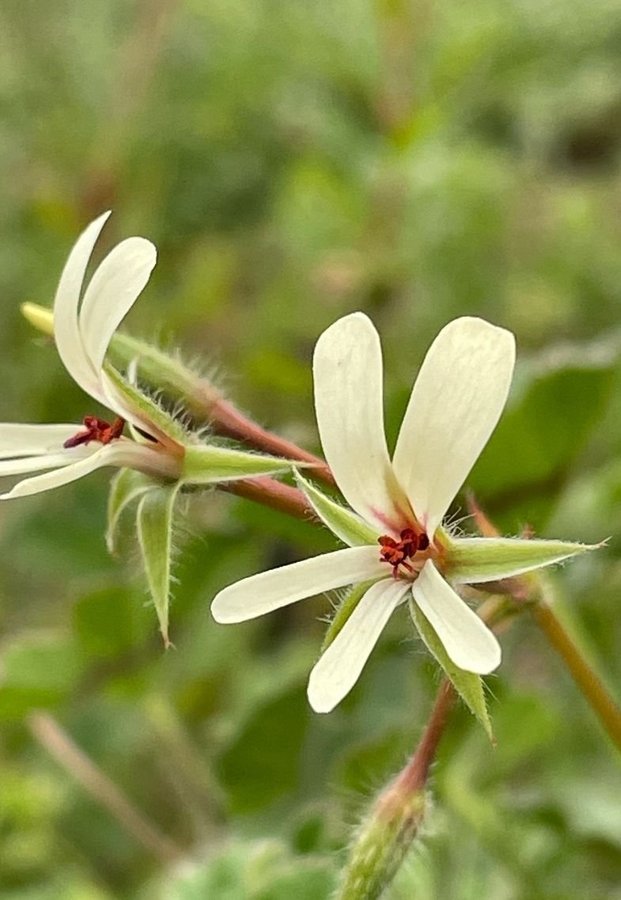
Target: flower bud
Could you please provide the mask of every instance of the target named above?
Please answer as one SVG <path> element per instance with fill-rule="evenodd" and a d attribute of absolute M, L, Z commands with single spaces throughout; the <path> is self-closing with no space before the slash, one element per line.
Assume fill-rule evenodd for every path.
<path fill-rule="evenodd" d="M 418 778 L 413 779 L 410 764 L 385 788 L 376 800 L 367 818 L 361 823 L 350 852 L 349 861 L 345 869 L 341 885 L 336 895 L 336 900 L 377 900 L 393 880 L 417 836 L 424 817 L 426 802 L 425 792 Z"/>

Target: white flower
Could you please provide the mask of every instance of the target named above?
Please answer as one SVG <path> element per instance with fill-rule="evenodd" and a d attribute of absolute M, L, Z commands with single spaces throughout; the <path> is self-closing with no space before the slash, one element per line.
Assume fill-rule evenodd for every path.
<path fill-rule="evenodd" d="M 315 407 L 323 450 L 341 491 L 355 513 L 345 510 L 300 478 L 300 483 L 319 516 L 350 547 L 250 577 L 224 589 L 213 599 L 212 612 L 217 622 L 228 623 L 249 619 L 315 594 L 354 584 L 372 582 L 345 623 L 314 667 L 307 691 L 313 709 L 328 713 L 353 687 L 388 618 L 410 596 L 434 629 L 452 663 L 464 670 L 485 675 L 499 666 L 502 651 L 494 635 L 448 583 L 493 581 L 557 562 L 585 549 L 582 545 L 552 541 L 450 537 L 440 526 L 443 518 L 495 427 L 507 399 L 516 356 L 513 334 L 477 318 L 460 318 L 448 324 L 432 343 L 414 385 L 391 462 L 384 433 L 381 348 L 376 329 L 365 315 L 357 313 L 341 318 L 321 335 L 314 354 Z"/>
<path fill-rule="evenodd" d="M 61 276 L 54 303 L 54 336 L 58 353 L 69 374 L 92 398 L 111 409 L 118 419 L 110 424 L 95 416 L 86 416 L 82 425 L 70 424 L 49 425 L 0 423 L 0 477 L 46 470 L 51 471 L 21 480 L 8 492 L 0 495 L 0 500 L 25 496 L 66 484 L 104 466 L 131 467 L 157 476 L 177 478 L 183 451 L 173 432 L 148 414 L 148 402 L 141 410 L 120 387 L 112 372 L 105 369 L 104 359 L 113 334 L 145 286 L 156 261 L 156 250 L 152 243 L 142 237 L 130 237 L 114 247 L 97 268 L 82 296 L 82 290 L 86 269 L 96 241 L 108 217 L 108 212 L 90 224 L 74 245 Z M 125 419 L 139 430 L 136 440 L 121 436 Z"/>

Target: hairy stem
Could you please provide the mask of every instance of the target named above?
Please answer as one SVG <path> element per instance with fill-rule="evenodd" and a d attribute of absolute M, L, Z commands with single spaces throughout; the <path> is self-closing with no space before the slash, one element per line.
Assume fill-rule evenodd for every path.
<path fill-rule="evenodd" d="M 232 404 L 222 398 L 210 396 L 205 413 L 215 431 L 220 435 L 241 441 L 261 451 L 291 459 L 297 459 L 311 464 L 310 470 L 316 478 L 331 486 L 335 486 L 335 481 L 330 469 L 325 461 L 295 444 L 265 429 L 242 413 Z"/>
<path fill-rule="evenodd" d="M 317 521 L 317 517 L 307 501 L 303 493 L 298 489 L 267 476 L 263 476 L 254 478 L 244 479 L 218 484 L 219 489 L 232 494 L 243 497 L 296 518 L 308 521 Z"/>
<path fill-rule="evenodd" d="M 397 777 L 398 784 L 411 793 L 424 788 L 441 739 L 448 724 L 456 698 L 455 690 L 448 679 L 444 679 L 438 690 L 432 710 L 422 736 L 414 753 L 404 768 Z"/>

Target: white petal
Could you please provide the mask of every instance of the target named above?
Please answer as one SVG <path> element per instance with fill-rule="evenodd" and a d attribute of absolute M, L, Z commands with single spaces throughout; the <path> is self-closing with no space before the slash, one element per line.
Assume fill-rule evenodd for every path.
<path fill-rule="evenodd" d="M 156 263 L 156 249 L 150 241 L 140 237 L 130 237 L 114 247 L 97 268 L 85 292 L 79 316 L 79 324 L 85 350 L 93 369 L 99 373 L 112 336 L 148 282 L 150 274 Z"/>
<path fill-rule="evenodd" d="M 384 532 L 388 530 L 397 531 L 405 525 L 404 518 L 396 509 L 397 504 L 407 513 L 407 502 L 400 492 L 392 471 L 384 431 L 382 373 L 382 353 L 378 334 L 369 319 L 363 313 L 355 313 L 338 320 L 321 335 L 316 345 L 313 364 L 316 414 L 323 450 L 341 491 L 352 508 L 368 521 L 372 522 Z"/>
<path fill-rule="evenodd" d="M 349 692 L 356 682 L 383 629 L 392 613 L 409 591 L 409 584 L 389 578 L 381 581 L 369 588 L 337 636 L 325 651 L 311 672 L 308 687 L 308 696 L 310 704 L 315 711 L 321 713 L 330 712 Z"/>
<path fill-rule="evenodd" d="M 0 477 L 2 477 L 67 466 L 92 455 L 96 448 L 90 450 L 85 447 L 78 447 L 56 452 L 16 459 L 7 459 L 0 461 Z"/>
<path fill-rule="evenodd" d="M 439 334 L 428 351 L 415 383 L 396 446 L 393 462 L 395 473 L 417 516 L 431 538 L 495 428 L 507 398 L 515 360 L 515 342 L 512 334 L 481 319 L 465 317 L 450 322 Z"/>
<path fill-rule="evenodd" d="M 251 576 L 231 585 L 217 594 L 212 603 L 211 612 L 216 622 L 228 624 L 248 620 L 314 595 L 333 589 L 375 578 L 386 577 L 386 566 L 379 561 L 378 551 L 374 546 L 343 549 Z"/>
<path fill-rule="evenodd" d="M 83 426 L 76 424 L 36 424 L 0 423 L 0 459 L 6 459 L 21 456 L 39 455 L 47 452 L 61 449 L 65 440 L 83 430 Z"/>
<path fill-rule="evenodd" d="M 456 593 L 437 571 L 432 562 L 428 561 L 424 566 L 419 576 L 413 584 L 412 590 L 415 601 L 435 631 L 451 660 L 461 669 L 479 674 L 487 674 L 497 668 L 501 660 L 501 649 L 494 635 L 477 615 Z"/>
<path fill-rule="evenodd" d="M 54 334 L 57 350 L 66 369 L 76 382 L 90 395 L 99 400 L 98 380 L 99 374 L 93 367 L 84 349 L 78 322 L 78 310 L 83 282 L 87 266 L 95 244 L 110 213 L 107 212 L 91 223 L 80 236 L 71 251 L 60 279 L 54 303 Z"/>
<path fill-rule="evenodd" d="M 55 488 L 71 482 L 89 474 L 99 468 L 110 466 L 132 468 L 161 477 L 176 479 L 179 475 L 179 461 L 169 455 L 145 445 L 140 445 L 132 441 L 122 438 L 104 446 L 94 443 L 85 447 L 72 448 L 56 455 L 51 454 L 41 457 L 15 461 L 5 461 L 0 463 L 0 475 L 16 474 L 56 466 L 60 467 L 51 472 L 20 481 L 8 492 L 0 495 L 0 500 L 26 496 Z M 14 465 L 14 471 L 9 471 L 10 465 Z"/>
<path fill-rule="evenodd" d="M 79 459 L 77 462 L 65 461 L 58 463 L 61 467 L 47 473 L 20 481 L 8 492 L 0 495 L 0 500 L 4 500 L 27 496 L 46 491 L 69 483 L 76 480 L 109 463 L 107 459 L 110 447 L 106 446 L 95 450 L 88 457 Z M 50 466 L 41 466 L 38 468 L 47 468 Z M 51 455 L 46 459 L 51 460 Z"/>

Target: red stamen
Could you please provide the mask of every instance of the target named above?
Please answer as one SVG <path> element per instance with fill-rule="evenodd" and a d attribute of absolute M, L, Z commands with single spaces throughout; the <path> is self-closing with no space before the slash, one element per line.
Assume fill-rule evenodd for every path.
<path fill-rule="evenodd" d="M 399 541 L 385 534 L 378 539 L 380 546 L 380 561 L 388 563 L 393 569 L 393 577 L 398 578 L 399 568 L 403 567 L 408 573 L 415 573 L 415 568 L 406 561 L 415 557 L 417 552 L 426 550 L 429 546 L 429 539 L 425 533 L 417 534 L 415 530 L 411 528 L 401 530 Z"/>
<path fill-rule="evenodd" d="M 104 420 L 94 416 L 84 416 L 83 423 L 85 430 L 77 433 L 65 441 L 63 445 L 64 448 L 70 448 L 82 445 L 86 445 L 92 441 L 96 441 L 104 445 L 108 444 L 112 441 L 121 437 L 125 422 L 123 418 L 117 417 L 111 425 Z"/>

